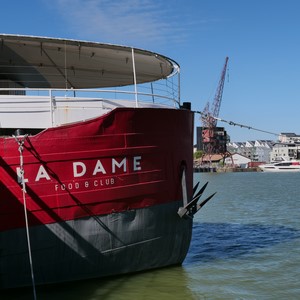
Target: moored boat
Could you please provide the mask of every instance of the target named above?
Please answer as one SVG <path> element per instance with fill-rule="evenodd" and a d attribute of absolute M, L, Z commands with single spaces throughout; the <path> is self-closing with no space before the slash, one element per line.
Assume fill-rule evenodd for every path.
<path fill-rule="evenodd" d="M 296 160 L 286 161 L 288 160 L 284 160 L 282 161 L 275 162 L 268 164 L 263 164 L 258 166 L 262 171 L 267 172 L 299 172 L 300 170 L 300 161 Z"/>
<path fill-rule="evenodd" d="M 121 46 L 61 39 L 12 35 L 0 35 L 0 135 L 0 288 L 5 288 L 61 282 L 128 273 L 182 263 L 189 248 L 192 229 L 192 216 L 201 207 L 196 204 L 204 189 L 193 196 L 193 114 L 188 103 L 180 104 L 179 81 L 173 78 L 179 75 L 179 65 L 171 59 L 153 52 Z M 167 81 L 167 91 L 162 91 L 162 80 Z"/>

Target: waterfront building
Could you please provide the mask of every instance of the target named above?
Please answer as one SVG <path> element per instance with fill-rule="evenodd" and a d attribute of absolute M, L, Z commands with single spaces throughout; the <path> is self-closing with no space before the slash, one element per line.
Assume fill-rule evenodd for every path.
<path fill-rule="evenodd" d="M 255 140 L 257 141 L 235 142 L 229 142 L 227 145 L 228 151 L 233 154 L 237 153 L 249 159 L 253 162 L 269 162 L 270 158 L 270 153 L 272 149 L 272 145 L 274 144 L 274 141 L 268 140 Z"/>
<path fill-rule="evenodd" d="M 298 135 L 294 133 L 281 133 L 279 137 L 279 142 L 282 143 L 300 143 L 300 135 Z"/>
<path fill-rule="evenodd" d="M 228 166 L 232 166 L 233 163 L 233 167 L 244 168 L 248 168 L 248 164 L 252 161 L 247 157 L 237 153 L 235 153 L 230 156 L 232 157 L 229 157 L 225 158 L 225 165 Z"/>
<path fill-rule="evenodd" d="M 270 153 L 270 161 L 272 162 L 280 160 L 289 160 L 300 159 L 300 135 L 298 135 L 294 133 L 281 133 L 279 136 L 278 142 L 274 143 L 272 149 Z"/>
<path fill-rule="evenodd" d="M 290 141 L 291 142 L 283 143 L 275 143 L 271 152 L 270 153 L 270 161 L 272 162 L 280 160 L 289 160 L 300 159 L 300 143 L 293 143 Z"/>

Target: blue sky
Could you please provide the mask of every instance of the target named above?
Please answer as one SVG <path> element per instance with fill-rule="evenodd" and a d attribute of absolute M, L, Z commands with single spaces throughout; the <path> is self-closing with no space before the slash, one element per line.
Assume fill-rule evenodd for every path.
<path fill-rule="evenodd" d="M 191 101 L 193 110 L 203 110 L 207 101 L 212 102 L 224 63 L 225 57 L 229 56 L 228 75 L 226 79 L 220 113 L 221 118 L 275 133 L 286 132 L 294 132 L 300 134 L 300 91 L 300 0 L 163 0 L 159 1 L 141 0 L 22 0 L 11 0 L 1 2 L 0 32 L 10 34 L 20 34 L 77 39 L 120 44 L 142 48 L 163 54 L 177 61 L 181 67 L 181 97 L 183 101 Z M 258 139 L 276 139 L 276 136 L 231 126 L 219 121 L 218 126 L 225 126 L 232 141 L 242 141 Z M 201 125 L 197 114 L 195 121 L 197 127 Z"/>

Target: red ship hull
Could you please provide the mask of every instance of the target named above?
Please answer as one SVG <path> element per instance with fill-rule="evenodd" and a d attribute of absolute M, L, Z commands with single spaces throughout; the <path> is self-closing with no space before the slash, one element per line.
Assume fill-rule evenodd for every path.
<path fill-rule="evenodd" d="M 13 137 L 0 139 L 0 199 L 0 288 L 30 285 L 31 280 L 25 229 L 24 202 L 26 200 L 34 272 L 37 285 L 127 273 L 181 263 L 184 259 L 189 247 L 193 220 L 180 218 L 177 214 L 178 208 L 183 205 L 182 170 L 186 169 L 186 184 L 188 198 L 192 197 L 192 184 L 193 112 L 180 109 L 133 108 L 119 108 L 106 115 L 87 121 L 45 130 L 37 135 L 26 137 L 23 144 L 24 179 L 27 190 L 24 194 L 18 178 L 21 171 L 19 145 Z"/>

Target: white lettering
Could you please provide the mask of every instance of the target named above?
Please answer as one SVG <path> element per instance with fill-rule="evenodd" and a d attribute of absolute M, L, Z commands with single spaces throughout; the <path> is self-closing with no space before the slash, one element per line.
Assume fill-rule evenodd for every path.
<path fill-rule="evenodd" d="M 95 175 L 100 172 L 103 174 L 106 174 L 106 171 L 103 166 L 100 160 L 98 160 L 94 169 L 93 174 L 94 175 Z"/>
<path fill-rule="evenodd" d="M 84 188 L 86 189 L 90 189 L 94 188 L 99 189 L 99 188 L 115 184 L 115 178 L 111 177 L 112 178 L 98 179 L 97 179 L 90 181 L 89 180 L 85 181 L 81 184 L 78 182 L 70 182 L 59 184 L 54 184 L 54 188 L 56 192 L 59 191 L 70 191 L 74 189 Z"/>
<path fill-rule="evenodd" d="M 68 190 L 72 190 L 73 188 L 78 189 L 79 189 L 80 186 L 78 182 L 76 182 L 74 183 L 61 184 L 61 185 L 56 184 L 54 185 L 55 189 L 55 191 L 58 191 L 59 189 L 63 191 L 64 191 L 68 189 Z"/>
<path fill-rule="evenodd" d="M 88 176 L 96 176 L 107 175 L 108 173 L 113 174 L 117 172 L 124 172 L 122 173 L 141 171 L 142 167 L 141 160 L 142 162 L 142 156 L 134 156 L 128 160 L 128 157 L 109 158 L 111 165 L 111 169 L 104 164 L 103 165 L 103 160 L 99 159 L 94 161 L 95 163 L 93 168 L 83 162 L 79 161 L 73 162 L 73 177 L 76 178 Z M 36 174 L 35 181 L 38 182 L 43 179 L 48 181 L 52 180 L 51 179 L 45 166 L 39 164 Z M 93 183 L 91 182 L 86 184 L 83 182 L 82 184 L 75 186 L 73 183 L 70 187 L 66 185 L 65 188 L 74 189 L 78 189 L 82 187 L 82 185 L 89 185 L 89 187 L 94 184 L 95 188 L 97 186 L 106 185 L 105 180 L 101 181 L 99 179 L 97 183 Z M 16 167 L 16 171 L 18 182 L 21 183 L 22 179 L 22 171 L 20 167 Z M 34 177 L 30 177 L 28 178 L 24 178 L 25 182 L 33 181 Z M 64 189 L 59 186 L 55 186 L 55 190 Z"/>
<path fill-rule="evenodd" d="M 42 178 L 46 178 L 44 179 L 50 180 L 50 178 L 48 174 L 43 166 L 44 165 L 41 165 L 37 174 L 35 181 L 39 181 Z"/>
<path fill-rule="evenodd" d="M 141 156 L 135 156 L 133 159 L 133 169 L 134 171 L 138 171 L 141 170 L 140 162 L 141 158 Z"/>
<path fill-rule="evenodd" d="M 21 169 L 22 168 L 18 167 L 16 169 L 18 181 L 18 183 L 22 183 L 22 178 Z M 24 178 L 24 182 L 28 182 L 28 179 Z"/>
<path fill-rule="evenodd" d="M 126 157 L 119 163 L 114 159 L 112 159 L 112 173 L 115 173 L 116 171 L 116 167 L 121 168 L 123 165 L 123 172 L 125 173 L 127 171 L 126 166 Z"/>
<path fill-rule="evenodd" d="M 84 163 L 82 162 L 73 162 L 73 173 L 74 177 L 79 177 L 83 176 L 86 172 L 86 167 Z M 81 167 L 81 171 L 77 169 L 79 168 L 77 167 Z"/>

